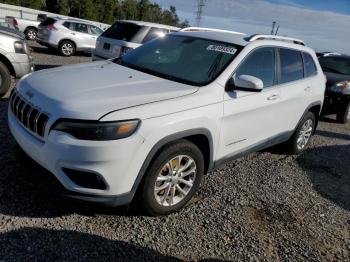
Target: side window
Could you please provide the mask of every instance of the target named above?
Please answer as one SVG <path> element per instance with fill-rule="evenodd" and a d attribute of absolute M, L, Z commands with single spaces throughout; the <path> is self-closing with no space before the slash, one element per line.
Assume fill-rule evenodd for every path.
<path fill-rule="evenodd" d="M 260 48 L 254 51 L 246 58 L 236 71 L 236 76 L 243 75 L 249 75 L 254 76 L 262 80 L 265 87 L 263 88 L 273 86 L 275 81 L 275 71 L 276 66 L 275 49 L 270 47 L 263 47 L 265 48 Z"/>
<path fill-rule="evenodd" d="M 304 75 L 303 63 L 301 54 L 299 51 L 288 49 L 282 49 L 284 48 L 280 49 L 280 59 L 281 73 L 280 82 L 281 84 L 298 80 L 303 79 Z"/>
<path fill-rule="evenodd" d="M 74 23 L 74 31 L 84 33 L 88 33 L 88 28 L 86 24 L 76 23 Z"/>
<path fill-rule="evenodd" d="M 153 39 L 164 36 L 165 35 L 169 32 L 169 30 L 160 28 L 151 28 L 143 40 L 142 43 L 145 43 Z"/>
<path fill-rule="evenodd" d="M 317 68 L 313 59 L 311 55 L 307 53 L 303 53 L 304 61 L 305 73 L 305 77 L 307 77 L 312 76 L 317 74 Z"/>
<path fill-rule="evenodd" d="M 65 22 L 64 21 L 63 26 L 69 29 L 72 29 L 70 27 L 71 23 L 69 22 Z"/>

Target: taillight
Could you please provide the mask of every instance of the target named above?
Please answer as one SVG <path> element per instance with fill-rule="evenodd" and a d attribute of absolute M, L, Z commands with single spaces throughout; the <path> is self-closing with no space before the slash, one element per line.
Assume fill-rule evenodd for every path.
<path fill-rule="evenodd" d="M 133 50 L 133 48 L 127 47 L 122 47 L 121 49 L 120 56 L 121 56 L 132 50 Z"/>
<path fill-rule="evenodd" d="M 57 28 L 52 24 L 47 26 L 47 30 L 51 31 L 52 30 L 57 30 Z"/>
<path fill-rule="evenodd" d="M 18 23 L 16 19 L 13 19 L 13 26 L 18 29 Z"/>

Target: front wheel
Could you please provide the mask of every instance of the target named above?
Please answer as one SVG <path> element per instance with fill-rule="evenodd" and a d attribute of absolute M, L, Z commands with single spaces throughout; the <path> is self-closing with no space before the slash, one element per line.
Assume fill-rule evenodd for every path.
<path fill-rule="evenodd" d="M 343 108 L 341 112 L 337 113 L 337 114 L 336 118 L 339 123 L 341 123 L 345 124 L 350 121 L 350 100 L 344 108 Z"/>
<path fill-rule="evenodd" d="M 197 191 L 200 185 L 202 177 L 204 173 L 204 158 L 199 148 L 194 144 L 186 140 L 180 140 L 164 147 L 156 156 L 147 173 L 142 186 L 142 201 L 147 211 L 153 215 L 165 215 L 178 210 L 184 206 L 193 196 Z"/>
<path fill-rule="evenodd" d="M 11 76 L 10 72 L 6 66 L 6 65 L 1 62 L 0 63 L 0 97 L 4 96 L 10 88 L 11 86 Z"/>
<path fill-rule="evenodd" d="M 303 118 L 299 124 L 295 132 L 291 138 L 288 143 L 289 151 L 293 154 L 298 154 L 305 150 L 305 149 L 309 143 L 314 132 L 315 127 L 316 125 L 315 116 L 312 112 L 308 112 Z"/>

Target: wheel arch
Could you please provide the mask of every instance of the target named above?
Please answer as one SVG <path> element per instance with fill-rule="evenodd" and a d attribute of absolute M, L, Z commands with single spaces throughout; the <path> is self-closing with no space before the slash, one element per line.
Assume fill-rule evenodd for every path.
<path fill-rule="evenodd" d="M 33 26 L 29 26 L 25 28 L 24 32 L 28 31 L 29 29 L 33 29 L 37 31 L 38 33 L 38 28 L 37 28 Z"/>
<path fill-rule="evenodd" d="M 209 130 L 204 128 L 197 128 L 176 133 L 163 138 L 154 145 L 144 161 L 135 181 L 131 191 L 134 196 L 139 186 L 147 171 L 155 157 L 158 152 L 167 145 L 176 141 L 181 140 L 187 140 L 195 144 L 201 151 L 205 160 L 205 172 L 210 171 L 214 167 L 213 154 L 213 139 L 211 134 Z"/>
<path fill-rule="evenodd" d="M 12 64 L 7 57 L 1 54 L 0 55 L 0 61 L 7 67 L 10 72 L 12 76 L 16 77 L 16 73 L 14 68 Z"/>

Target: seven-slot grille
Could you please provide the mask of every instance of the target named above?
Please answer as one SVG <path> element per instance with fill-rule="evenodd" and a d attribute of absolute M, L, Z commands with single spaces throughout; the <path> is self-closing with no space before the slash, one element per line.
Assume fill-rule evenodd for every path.
<path fill-rule="evenodd" d="M 25 127 L 33 133 L 41 137 L 44 137 L 45 127 L 49 119 L 48 115 L 42 112 L 29 103 L 24 100 L 15 90 L 11 95 L 10 102 L 11 110 L 16 117 L 18 121 L 20 121 L 24 127 Z"/>

